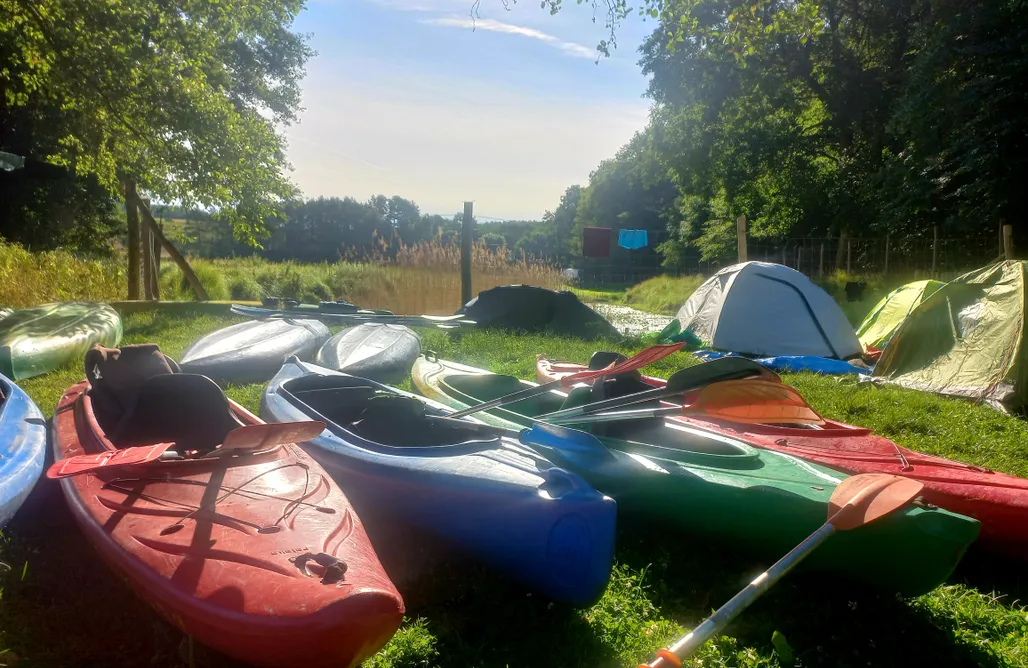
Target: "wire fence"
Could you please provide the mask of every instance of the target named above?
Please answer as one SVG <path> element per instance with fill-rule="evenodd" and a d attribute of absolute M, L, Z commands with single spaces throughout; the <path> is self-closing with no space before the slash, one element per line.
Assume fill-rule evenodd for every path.
<path fill-rule="evenodd" d="M 914 279 L 933 278 L 949 280 L 969 270 L 988 264 L 1002 256 L 1002 242 L 995 237 L 944 238 L 904 237 L 900 238 L 793 238 L 775 241 L 747 239 L 747 259 L 783 264 L 815 278 L 843 270 L 852 275 L 897 275 Z M 663 256 L 654 250 L 655 243 L 649 248 L 631 251 L 619 248 L 612 250 L 610 258 L 586 258 L 577 271 L 578 281 L 599 284 L 629 284 L 661 275 L 711 275 L 721 268 L 737 262 L 737 257 L 728 257 L 717 260 L 703 260 L 698 249 L 686 249 L 676 268 L 663 267 Z"/>

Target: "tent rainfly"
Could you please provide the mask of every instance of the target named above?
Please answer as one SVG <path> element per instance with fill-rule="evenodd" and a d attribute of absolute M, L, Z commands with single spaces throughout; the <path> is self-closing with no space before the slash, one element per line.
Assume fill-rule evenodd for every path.
<path fill-rule="evenodd" d="M 891 336 L 911 311 L 945 284 L 935 280 L 922 280 L 905 284 L 889 293 L 874 306 L 857 329 L 858 338 L 864 347 L 884 348 Z"/>
<path fill-rule="evenodd" d="M 874 370 L 873 378 L 910 388 L 985 402 L 1001 410 L 1021 410 L 1028 404 L 1028 362 L 1025 350 L 1025 304 L 1028 261 L 1003 261 L 984 268 L 969 272 L 944 285 L 911 312 L 894 333 Z"/>
<path fill-rule="evenodd" d="M 724 268 L 702 284 L 680 309 L 676 317 L 682 329 L 688 329 L 713 348 L 730 351 L 749 356 L 812 356 L 841 359 L 857 358 L 863 351 L 853 328 L 834 299 L 803 274 L 783 265 L 760 262 L 746 262 Z"/>

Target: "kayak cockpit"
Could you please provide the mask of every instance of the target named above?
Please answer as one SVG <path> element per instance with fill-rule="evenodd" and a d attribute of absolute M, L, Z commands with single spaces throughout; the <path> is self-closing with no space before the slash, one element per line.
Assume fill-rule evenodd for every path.
<path fill-rule="evenodd" d="M 396 393 L 365 379 L 351 376 L 310 374 L 287 381 L 281 385 L 280 394 L 311 418 L 324 422 L 332 432 L 352 446 L 381 453 L 408 456 L 453 456 L 501 447 L 500 436 L 481 432 L 471 423 L 465 428 L 450 421 L 433 421 L 432 416 L 445 414 L 427 406 L 416 398 Z"/>
<path fill-rule="evenodd" d="M 632 450 L 639 454 L 692 463 L 716 462 L 719 466 L 748 467 L 760 466 L 760 451 L 742 441 L 709 431 L 695 428 L 658 418 L 651 418 L 628 421 L 585 424 L 569 424 L 573 428 L 586 430 L 601 438 L 630 444 Z M 528 384 L 514 377 L 496 374 L 451 374 L 442 381 L 447 387 L 448 392 L 470 406 L 501 397 L 526 388 Z M 575 387 L 568 393 L 554 390 L 493 410 L 498 415 L 518 421 L 596 400 L 595 389 L 591 387 Z M 633 407 L 644 407 L 648 404 L 639 404 Z"/>
<path fill-rule="evenodd" d="M 205 376 L 179 373 L 177 364 L 168 358 L 154 345 L 140 345 L 111 349 L 96 346 L 86 353 L 85 364 L 89 388 L 84 398 L 87 408 L 86 415 L 96 438 L 94 450 L 118 449 L 162 443 L 175 443 L 179 456 L 192 457 L 212 451 L 224 442 L 229 433 L 244 424 L 235 415 L 225 394 L 217 384 Z"/>

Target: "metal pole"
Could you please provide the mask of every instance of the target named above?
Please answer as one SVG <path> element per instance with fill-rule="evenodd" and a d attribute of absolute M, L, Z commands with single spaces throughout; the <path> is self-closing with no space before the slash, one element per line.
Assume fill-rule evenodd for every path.
<path fill-rule="evenodd" d="M 465 200 L 461 232 L 461 280 L 462 304 L 467 304 L 472 298 L 472 263 L 473 213 L 473 202 Z"/>
<path fill-rule="evenodd" d="M 748 257 L 746 231 L 746 216 L 742 215 L 737 220 L 738 257 L 738 263 L 746 262 Z"/>
<path fill-rule="evenodd" d="M 938 232 L 937 225 L 933 227 L 933 236 L 932 253 L 931 278 L 936 278 L 937 258 Z"/>
<path fill-rule="evenodd" d="M 883 275 L 887 275 L 889 268 L 889 258 L 890 236 L 887 232 L 885 244 L 884 268 Z"/>

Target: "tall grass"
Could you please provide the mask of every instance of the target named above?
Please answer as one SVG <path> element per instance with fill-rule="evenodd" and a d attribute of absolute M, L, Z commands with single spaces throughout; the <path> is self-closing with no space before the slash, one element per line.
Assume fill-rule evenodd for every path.
<path fill-rule="evenodd" d="M 101 300 L 106 301 L 124 298 L 127 290 L 127 272 L 116 260 L 83 258 L 65 251 L 30 252 L 17 244 L 8 243 L 0 239 L 0 306 L 25 307 L 53 301 L 74 300 Z"/>
<path fill-rule="evenodd" d="M 321 300 L 345 299 L 365 307 L 387 309 L 398 313 L 419 314 L 451 314 L 461 305 L 460 248 L 427 242 L 400 248 L 394 260 L 383 255 L 368 262 L 351 262 L 308 264 L 289 262 L 275 263 L 256 257 L 215 260 L 192 260 L 191 264 L 212 300 L 255 300 L 271 296 L 289 298 L 311 303 Z M 472 286 L 475 293 L 500 285 L 521 283 L 553 288 L 561 287 L 560 273 L 555 267 L 523 257 L 511 259 L 505 248 L 491 250 L 480 244 L 472 248 Z M 188 300 L 194 298 L 178 267 L 167 264 L 162 267 L 160 280 L 163 299 Z"/>

